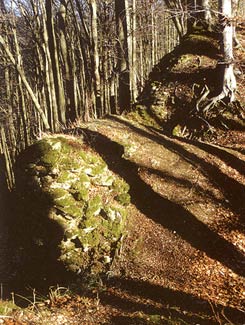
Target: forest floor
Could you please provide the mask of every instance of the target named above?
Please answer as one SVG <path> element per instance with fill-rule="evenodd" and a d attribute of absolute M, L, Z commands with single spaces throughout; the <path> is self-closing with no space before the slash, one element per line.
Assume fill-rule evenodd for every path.
<path fill-rule="evenodd" d="M 8 316 L 0 318 L 0 324 L 68 324 L 98 325 L 102 324 L 115 325 L 126 324 L 130 325 L 173 324 L 245 324 L 245 233 L 244 229 L 245 205 L 245 132 L 240 130 L 228 130 L 208 143 L 203 141 L 171 136 L 151 127 L 144 126 L 124 117 L 111 116 L 105 119 L 77 125 L 71 132 L 85 141 L 99 153 L 107 163 L 109 168 L 122 177 L 130 186 L 131 203 L 129 208 L 128 231 L 119 254 L 107 276 L 84 287 L 78 282 L 69 287 L 52 287 L 49 296 L 44 297 L 31 290 L 30 306 L 25 309 L 17 309 Z M 245 98 L 245 90 L 240 86 L 239 98 Z M 244 63 L 244 52 L 239 52 L 237 57 Z M 244 76 L 240 83 L 244 82 Z"/>
<path fill-rule="evenodd" d="M 245 296 L 244 276 L 245 270 L 245 234 L 244 229 L 245 201 L 245 133 L 238 131 L 228 132 L 226 138 L 222 137 L 222 146 L 217 143 L 210 144 L 175 137 L 171 138 L 153 129 L 141 126 L 124 118 L 112 116 L 106 119 L 92 122 L 74 129 L 75 133 L 89 143 L 104 159 L 110 168 L 126 180 L 130 186 L 131 204 L 130 208 L 128 233 L 120 253 L 106 279 L 101 279 L 87 295 L 72 294 L 60 287 L 53 291 L 49 299 L 37 302 L 23 312 L 16 311 L 14 318 L 0 319 L 6 324 L 154 324 L 244 324 L 245 316 L 244 302 Z"/>

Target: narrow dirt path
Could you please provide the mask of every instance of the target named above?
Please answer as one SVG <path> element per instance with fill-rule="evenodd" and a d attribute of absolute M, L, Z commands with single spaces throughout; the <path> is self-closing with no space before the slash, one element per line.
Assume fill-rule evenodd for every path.
<path fill-rule="evenodd" d="M 117 278 L 111 288 L 111 293 L 104 295 L 105 305 L 110 304 L 126 313 L 144 310 L 155 313 L 163 308 L 178 306 L 189 313 L 195 313 L 205 308 L 214 315 L 213 307 L 221 312 L 225 307 L 228 317 L 241 317 L 245 295 L 244 277 L 245 267 L 245 238 L 244 234 L 245 196 L 245 155 L 234 150 L 199 142 L 193 142 L 178 138 L 170 138 L 152 129 L 147 129 L 121 118 L 113 117 L 106 120 L 91 123 L 87 128 L 78 130 L 83 135 L 85 140 L 101 154 L 110 168 L 128 182 L 132 199 L 131 228 L 121 256 L 120 272 L 125 274 L 124 279 Z M 115 324 L 121 320 L 116 316 Z M 140 300 L 138 307 L 136 301 Z"/>
<path fill-rule="evenodd" d="M 15 316 L 25 324 L 35 319 L 35 324 L 52 323 L 60 324 L 111 325 L 194 324 L 231 324 L 240 325 L 244 324 L 245 312 L 244 304 L 245 294 L 244 274 L 245 270 L 245 237 L 244 226 L 245 204 L 245 153 L 236 146 L 234 149 L 224 146 L 190 141 L 180 138 L 171 138 L 155 130 L 141 126 L 124 118 L 112 117 L 84 124 L 70 131 L 75 135 L 82 138 L 102 156 L 110 169 L 125 179 L 130 186 L 131 203 L 129 209 L 129 218 L 128 233 L 118 254 L 120 258 L 116 259 L 112 268 L 106 278 L 100 279 L 100 285 L 87 295 L 82 294 L 72 298 L 59 296 L 52 308 L 48 299 L 49 311 Z M 241 145 L 245 148 L 245 142 Z"/>

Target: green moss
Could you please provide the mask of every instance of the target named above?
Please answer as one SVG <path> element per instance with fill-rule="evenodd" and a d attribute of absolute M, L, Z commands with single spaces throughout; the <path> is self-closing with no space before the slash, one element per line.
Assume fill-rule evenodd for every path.
<path fill-rule="evenodd" d="M 48 152 L 41 157 L 41 163 L 42 163 L 46 166 L 53 166 L 51 167 L 55 166 L 58 161 L 59 157 L 59 153 L 57 152 L 50 151 Z"/>
<path fill-rule="evenodd" d="M 182 133 L 181 126 L 179 124 L 175 126 L 172 131 L 172 135 L 175 136 L 181 136 L 181 131 Z"/>
<path fill-rule="evenodd" d="M 86 242 L 88 245 L 88 246 L 92 247 L 96 247 L 100 244 L 101 238 L 101 237 L 100 233 L 96 231 L 91 231 L 93 232 L 88 233 L 86 237 Z"/>
<path fill-rule="evenodd" d="M 71 180 L 71 179 L 73 175 L 73 174 L 66 170 L 65 171 L 61 171 L 61 172 L 58 177 L 56 181 L 60 183 L 64 183 Z"/>
<path fill-rule="evenodd" d="M 74 193 L 74 196 L 76 200 L 81 201 L 88 201 L 89 199 L 89 194 L 88 190 L 84 187 L 82 187 Z"/>
<path fill-rule="evenodd" d="M 123 205 L 126 206 L 129 204 L 130 204 L 130 195 L 127 193 L 123 193 L 118 195 L 114 198 Z"/>
<path fill-rule="evenodd" d="M 86 213 L 86 217 L 89 218 L 89 217 L 99 215 L 100 212 L 102 208 L 102 201 L 100 196 L 97 195 L 91 199 L 90 200 L 88 203 L 88 205 Z"/>
<path fill-rule="evenodd" d="M 18 309 L 20 308 L 11 301 L 8 301 L 0 300 L 0 315 L 2 316 L 6 316 L 11 314 Z"/>
<path fill-rule="evenodd" d="M 107 233 L 107 238 L 111 240 L 113 242 L 117 241 L 120 237 L 122 233 L 123 228 L 122 223 L 116 221 L 112 223 L 111 223 L 109 227 L 110 231 L 110 232 Z"/>
<path fill-rule="evenodd" d="M 127 118 L 132 121 L 148 126 L 154 127 L 158 129 L 160 128 L 160 126 L 154 118 L 149 114 L 148 110 L 145 106 L 139 105 L 137 105 L 135 110 L 127 114 Z"/>
<path fill-rule="evenodd" d="M 61 188 L 51 188 L 47 194 L 49 194 L 53 200 L 55 200 L 63 197 L 68 195 L 68 193 L 65 189 Z"/>
<path fill-rule="evenodd" d="M 81 152 L 79 153 L 81 154 L 79 154 L 81 158 L 82 158 L 85 163 L 89 164 L 94 165 L 98 163 L 103 163 L 103 160 L 98 156 L 89 152 L 83 152 L 85 151 Z"/>
<path fill-rule="evenodd" d="M 107 173 L 102 173 L 104 174 L 101 174 L 97 176 L 92 178 L 92 184 L 96 185 L 107 186 L 107 187 L 112 186 L 114 179 L 111 175 L 109 177 Z"/>
<path fill-rule="evenodd" d="M 114 241 L 118 239 L 120 236 L 125 225 L 126 213 L 125 209 L 120 208 L 116 206 L 110 206 L 105 208 L 105 212 L 107 216 L 108 220 L 106 224 L 106 227 L 104 227 L 104 234 L 106 238 Z"/>
<path fill-rule="evenodd" d="M 98 215 L 92 215 L 88 217 L 86 216 L 83 221 L 83 227 L 86 229 L 85 232 L 89 233 L 91 229 L 97 228 L 100 223 L 100 219 Z"/>
<path fill-rule="evenodd" d="M 58 208 L 66 214 L 72 216 L 76 218 L 77 217 L 81 217 L 82 214 L 83 216 L 83 208 L 82 206 L 78 206 L 74 204 L 67 206 L 59 206 Z"/>
<path fill-rule="evenodd" d="M 126 216 L 125 205 L 129 204 L 130 198 L 128 193 L 129 187 L 127 183 L 113 174 L 99 155 L 84 150 L 80 142 L 74 138 L 70 139 L 50 137 L 46 138 L 30 149 L 22 161 L 26 164 L 21 165 L 20 179 L 18 184 L 21 184 L 21 198 L 25 203 L 20 209 L 23 216 L 22 221 L 28 223 L 31 236 L 38 246 L 40 242 L 44 251 L 51 236 L 65 237 L 58 243 L 60 250 L 59 260 L 63 262 L 67 269 L 78 273 L 82 271 L 97 272 L 108 270 L 116 244 L 124 230 Z M 32 189 L 34 180 L 38 191 Z M 60 230 L 55 234 L 57 224 Z M 29 154 L 35 152 L 35 157 Z M 107 189 L 105 200 L 105 185 Z M 52 220 L 52 226 L 49 225 Z"/>
<path fill-rule="evenodd" d="M 81 163 L 80 165 L 80 161 L 76 161 L 75 157 L 71 158 L 71 156 L 61 156 L 60 158 L 60 162 L 59 162 L 61 167 L 62 167 L 63 170 L 73 170 L 80 169 Z"/>
<path fill-rule="evenodd" d="M 128 184 L 123 180 L 119 178 L 116 178 L 113 182 L 112 186 L 111 187 L 117 194 L 121 194 L 126 193 L 128 192 L 130 188 Z"/>
<path fill-rule="evenodd" d="M 214 57 L 214 56 L 218 55 L 220 50 L 219 41 L 215 38 L 204 33 L 194 33 L 186 36 L 178 49 L 181 53 L 187 53 L 185 52 L 196 54 L 200 54 Z"/>
<path fill-rule="evenodd" d="M 98 164 L 96 165 L 91 168 L 91 172 L 90 175 L 93 176 L 97 176 L 104 173 L 107 169 L 107 166 L 104 164 Z"/>
<path fill-rule="evenodd" d="M 90 184 L 90 178 L 83 172 L 81 172 L 79 177 L 80 181 L 83 185 L 84 186 L 89 186 Z"/>
<path fill-rule="evenodd" d="M 45 140 L 41 140 L 37 142 L 31 147 L 33 152 L 32 154 L 35 155 L 35 154 L 39 156 L 40 157 L 46 154 L 52 150 L 52 146 L 44 139 Z"/>

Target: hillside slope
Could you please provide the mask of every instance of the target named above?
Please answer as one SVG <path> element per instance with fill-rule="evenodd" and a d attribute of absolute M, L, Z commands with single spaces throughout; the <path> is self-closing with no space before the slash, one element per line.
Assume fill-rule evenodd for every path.
<path fill-rule="evenodd" d="M 161 290 L 171 293 L 170 296 L 182 297 L 183 301 L 192 295 L 211 302 L 215 305 L 227 305 L 241 310 L 244 291 L 244 230 L 245 196 L 244 186 L 245 182 L 244 172 L 245 168 L 244 155 L 234 150 L 198 142 L 193 142 L 178 138 L 170 138 L 151 129 L 147 129 L 122 118 L 111 117 L 111 119 L 95 122 L 81 131 L 88 143 L 99 152 L 112 170 L 125 179 L 130 186 L 130 194 L 132 198 L 131 229 L 122 254 L 121 268 L 127 280 L 123 282 L 126 287 L 134 286 L 153 299 L 168 301 L 168 294 L 162 296 Z M 157 287 L 161 297 L 156 297 L 153 293 Z"/>
<path fill-rule="evenodd" d="M 207 74 L 212 84 L 211 90 L 214 95 L 219 81 L 215 79 L 218 54 L 217 44 L 214 42 L 212 56 L 200 57 L 200 53 L 181 52 L 179 57 L 175 57 L 173 53 L 164 58 L 155 68 L 141 97 L 141 105 L 135 112 L 128 114 L 128 118 L 114 116 L 88 123 L 81 123 L 67 132 L 79 137 L 101 155 L 111 171 L 123 178 L 130 186 L 129 231 L 111 269 L 104 278 L 100 278 L 84 288 L 83 281 L 70 285 L 70 290 L 78 293 L 72 294 L 63 288 L 52 289 L 49 299 L 45 300 L 26 311 L 16 312 L 11 321 L 5 320 L 6 324 L 80 324 L 89 325 L 106 324 L 110 325 L 131 324 L 143 325 L 160 324 L 244 324 L 245 310 L 244 306 L 245 292 L 245 233 L 244 228 L 245 206 L 245 133 L 239 130 L 244 122 L 244 112 L 238 106 L 234 107 L 233 122 L 238 116 L 239 122 L 232 125 L 238 130 L 229 131 L 230 115 L 222 114 L 227 111 L 210 111 L 208 115 L 200 115 L 195 106 L 201 90 L 205 85 Z M 244 101 L 244 72 L 239 82 L 238 100 Z M 238 50 L 241 67 L 244 71 L 244 52 Z M 166 134 L 153 127 L 158 124 L 164 125 Z M 199 137 L 212 139 L 212 143 L 201 142 Z M 166 76 L 166 67 L 172 62 L 171 70 Z M 217 132 L 210 128 L 211 123 L 216 127 Z M 191 140 L 176 135 L 188 136 Z M 194 82 L 200 86 L 192 88 Z"/>
<path fill-rule="evenodd" d="M 15 319 L 21 324 L 31 320 L 36 325 L 51 322 L 58 324 L 193 324 L 243 324 L 245 310 L 243 305 L 245 290 L 244 282 L 245 248 L 244 216 L 245 210 L 245 153 L 245 137 L 243 133 L 236 133 L 239 140 L 234 148 L 197 142 L 175 137 L 169 137 L 151 128 L 143 126 L 122 117 L 112 116 L 104 120 L 93 121 L 72 129 L 72 133 L 82 139 L 99 153 L 112 171 L 124 179 L 130 186 L 131 203 L 129 213 L 129 230 L 118 256 L 106 278 L 99 279 L 99 284 L 90 284 L 90 289 L 87 293 L 83 290 L 75 296 L 57 294 L 40 305 L 33 312 L 16 312 Z M 71 286 L 77 290 L 82 283 Z"/>

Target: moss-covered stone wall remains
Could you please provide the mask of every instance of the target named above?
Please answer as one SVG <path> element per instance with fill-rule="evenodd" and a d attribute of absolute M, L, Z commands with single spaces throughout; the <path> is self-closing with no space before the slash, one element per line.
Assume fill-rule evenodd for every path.
<path fill-rule="evenodd" d="M 22 153 L 16 162 L 16 191 L 18 216 L 17 223 L 23 237 L 28 236 L 27 242 L 35 247 L 34 252 L 44 251 L 42 263 L 46 263 L 45 259 L 55 258 L 62 262 L 68 270 L 77 273 L 86 272 L 99 273 L 108 270 L 120 245 L 126 229 L 127 209 L 130 200 L 128 184 L 110 171 L 101 157 L 76 138 L 64 136 L 50 136 L 38 141 Z"/>
<path fill-rule="evenodd" d="M 167 133 L 176 136 L 181 136 L 196 139 L 209 140 L 216 137 L 219 130 L 236 129 L 244 129 L 244 111 L 241 100 L 230 104 L 224 100 L 207 110 L 205 108 L 210 99 L 218 95 L 222 90 L 222 81 L 223 75 L 221 62 L 222 54 L 220 51 L 220 35 L 212 32 L 196 29 L 190 34 L 185 35 L 178 46 L 171 52 L 165 55 L 153 69 L 149 75 L 149 78 L 143 90 L 138 99 L 138 103 L 133 113 L 128 114 L 128 118 L 135 120 L 145 125 L 157 127 L 154 122 Z M 239 82 L 238 84 L 238 94 L 239 92 Z"/>

